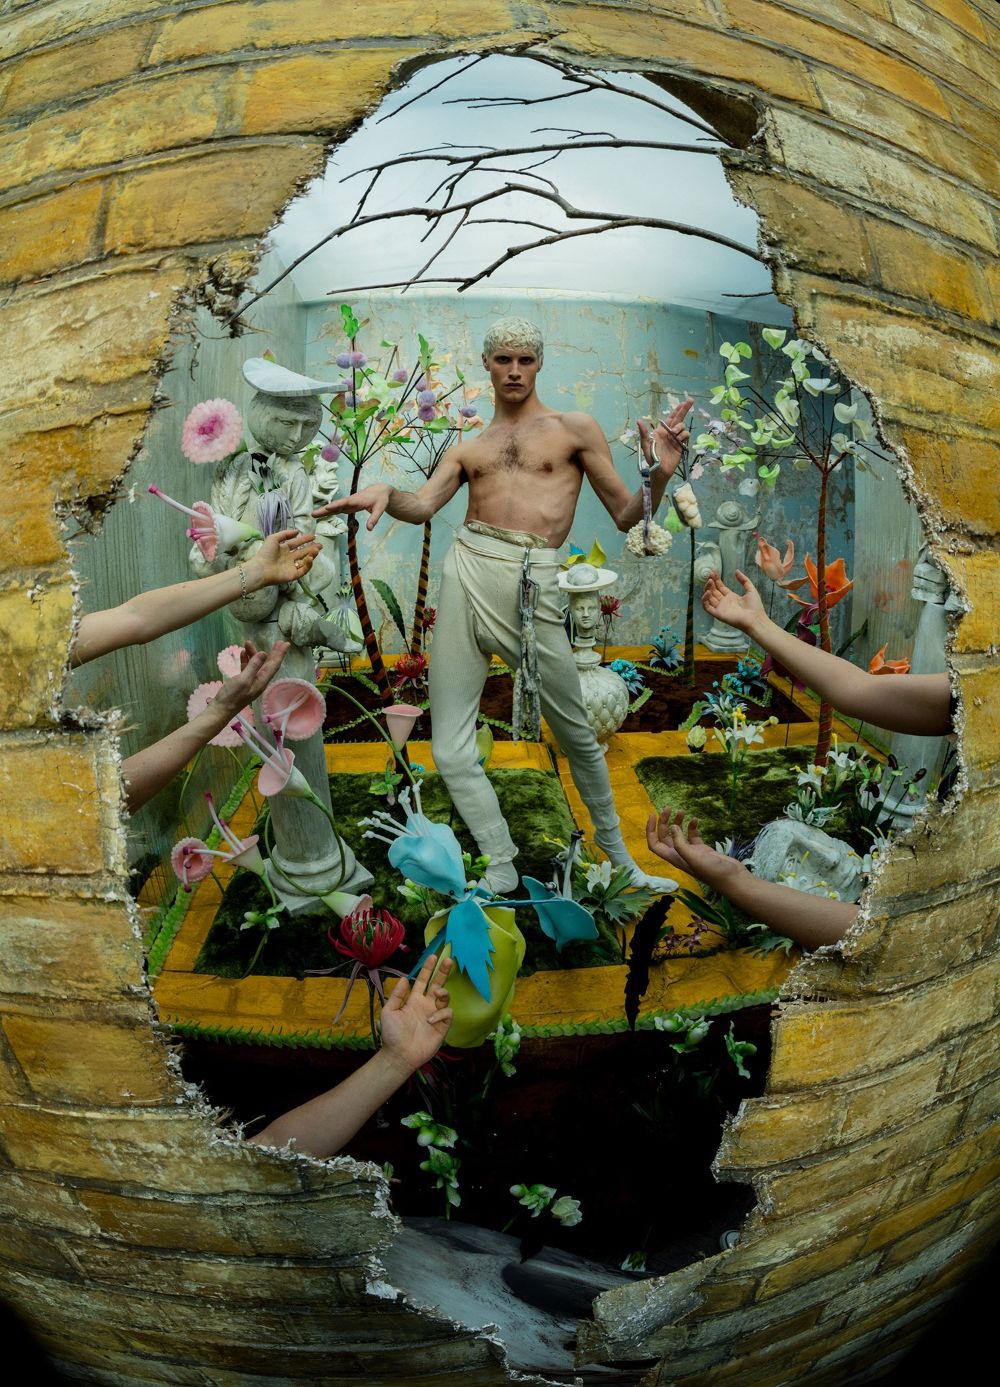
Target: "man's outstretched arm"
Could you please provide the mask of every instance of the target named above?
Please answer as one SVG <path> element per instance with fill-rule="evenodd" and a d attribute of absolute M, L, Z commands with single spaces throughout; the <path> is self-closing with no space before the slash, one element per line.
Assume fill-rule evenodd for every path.
<path fill-rule="evenodd" d="M 754 641 L 841 713 L 893 731 L 932 736 L 948 735 L 952 730 L 950 713 L 950 684 L 946 673 L 919 675 L 873 675 L 846 660 L 800 640 L 768 618 L 756 587 L 739 569 L 735 573 L 744 591 L 739 597 L 714 572 L 706 584 L 701 604 L 709 615 L 746 633 Z"/>
<path fill-rule="evenodd" d="M 588 416 L 580 415 L 580 458 L 590 483 L 620 531 L 626 532 L 643 519 L 642 487 L 631 493 L 614 467 L 609 448 L 597 423 Z M 653 469 L 650 477 L 652 506 L 654 513 L 662 500 L 666 486 L 680 462 L 684 447 L 690 435 L 683 422 L 693 403 L 689 397 L 672 410 L 652 431 L 640 419 L 638 426 L 641 446 L 645 463 Z"/>
<path fill-rule="evenodd" d="M 456 494 L 464 479 L 464 473 L 459 455 L 461 445 L 457 445 L 444 456 L 430 478 L 414 493 L 377 482 L 346 497 L 338 498 L 313 511 L 313 516 L 318 519 L 331 514 L 355 514 L 361 511 L 370 513 L 365 528 L 371 532 L 383 514 L 409 523 L 422 524 L 433 516 Z"/>
<path fill-rule="evenodd" d="M 855 904 L 816 896 L 779 883 L 770 882 L 754 875 L 744 864 L 709 847 L 699 836 L 697 819 L 689 819 L 686 831 L 682 828 L 683 814 L 667 806 L 659 817 L 652 812 L 647 823 L 647 841 L 651 850 L 666 861 L 722 894 L 734 905 L 773 930 L 810 949 L 838 942 L 855 920 L 859 909 Z"/>

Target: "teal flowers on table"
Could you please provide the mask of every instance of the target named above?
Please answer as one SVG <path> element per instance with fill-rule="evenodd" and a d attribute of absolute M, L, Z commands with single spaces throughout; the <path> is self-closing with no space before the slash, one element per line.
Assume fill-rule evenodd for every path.
<path fill-rule="evenodd" d="M 641 692 L 645 685 L 645 679 L 642 673 L 634 663 L 626 659 L 619 658 L 612 661 L 610 665 L 610 670 L 621 678 L 631 695 L 635 695 Z"/>

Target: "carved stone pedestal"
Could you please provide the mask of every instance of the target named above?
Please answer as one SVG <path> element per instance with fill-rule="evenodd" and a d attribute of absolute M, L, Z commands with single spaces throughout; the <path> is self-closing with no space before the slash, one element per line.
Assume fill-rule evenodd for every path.
<path fill-rule="evenodd" d="M 597 651 L 575 651 L 583 698 L 589 722 L 598 741 L 606 751 L 607 739 L 617 731 L 627 717 L 630 699 L 628 689 L 623 680 L 611 670 L 600 665 Z M 583 661 L 586 655 L 593 656 L 593 661 Z"/>

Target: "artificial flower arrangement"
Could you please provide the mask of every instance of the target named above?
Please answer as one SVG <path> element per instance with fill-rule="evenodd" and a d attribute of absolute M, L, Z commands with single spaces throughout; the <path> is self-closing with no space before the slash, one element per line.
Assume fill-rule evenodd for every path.
<path fill-rule="evenodd" d="M 398 344 L 382 340 L 383 359 L 375 362 L 361 346 L 360 336 L 368 321 L 359 320 L 349 305 L 340 306 L 340 329 L 345 344 L 333 360 L 342 373 L 329 405 L 329 438 L 307 450 L 303 460 L 308 467 L 316 451 L 329 461 L 344 460 L 350 468 L 349 493 L 363 485 L 362 472 L 374 459 L 393 452 L 414 467 L 425 480 L 433 474 L 442 456 L 458 436 L 484 426 L 475 400 L 480 390 L 469 385 L 460 369 L 451 383 L 442 379 L 442 366 L 426 338 L 418 333 L 418 348 L 411 366 L 401 365 Z M 371 582 L 396 626 L 409 656 L 417 661 L 434 620 L 433 610 L 426 607 L 431 525 L 425 524 L 412 623 L 408 631 L 397 596 L 382 578 Z M 360 570 L 355 516 L 347 522 L 347 552 L 352 591 L 362 634 L 374 677 L 386 702 L 393 700 L 392 677 L 385 667 Z M 421 675 L 406 676 L 411 683 Z"/>

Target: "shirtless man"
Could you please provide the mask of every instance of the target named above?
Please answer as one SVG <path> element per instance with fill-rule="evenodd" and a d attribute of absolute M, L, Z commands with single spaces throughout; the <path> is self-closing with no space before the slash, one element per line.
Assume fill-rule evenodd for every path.
<path fill-rule="evenodd" d="M 487 331 L 482 359 L 495 391 L 494 418 L 476 439 L 465 439 L 445 454 L 431 478 L 414 493 L 377 483 L 315 511 L 314 515 L 367 511 L 369 532 L 383 515 L 421 525 L 447 503 L 464 483 L 468 488 L 468 514 L 444 565 L 430 673 L 434 760 L 457 809 L 490 862 L 485 882 L 496 892 L 512 892 L 519 877 L 512 862 L 517 852 L 494 792 L 478 762 L 474 735 L 481 694 L 493 652 L 515 669 L 521 665 L 523 631 L 519 600 L 525 556 L 538 591 L 532 622 L 542 711 L 569 763 L 572 776 L 593 820 L 596 842 L 614 864 L 632 868 L 634 884 L 672 889 L 675 883 L 645 875 L 627 854 L 613 800 L 605 759 L 586 718 L 577 671 L 564 627 L 564 606 L 557 584 L 561 547 L 568 536 L 585 475 L 620 530 L 626 532 L 643 518 L 641 489 L 632 494 L 616 472 L 602 431 L 590 415 L 547 408 L 539 399 L 534 385 L 544 357 L 540 330 L 526 319 L 504 318 Z M 640 423 L 643 454 L 652 471 L 652 503 L 657 508 L 689 435 L 683 421 L 693 401 L 682 402 L 651 432 Z"/>

